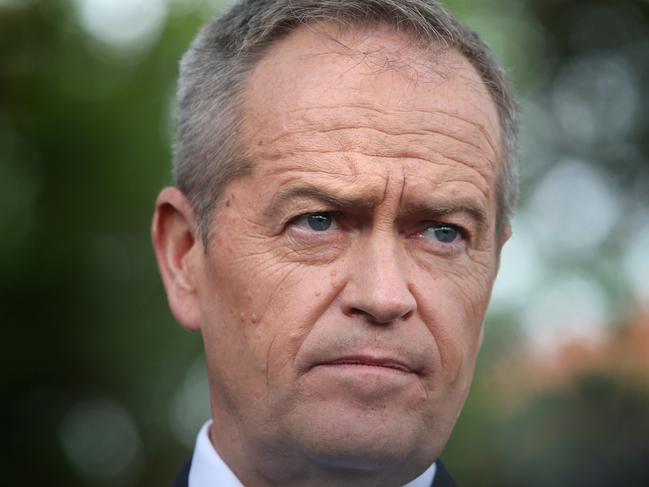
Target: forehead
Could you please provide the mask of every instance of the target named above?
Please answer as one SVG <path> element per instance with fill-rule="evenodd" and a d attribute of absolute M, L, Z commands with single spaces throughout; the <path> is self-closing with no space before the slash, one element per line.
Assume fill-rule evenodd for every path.
<path fill-rule="evenodd" d="M 500 159 L 500 131 L 496 107 L 478 74 L 466 58 L 457 51 L 434 46 L 423 48 L 409 36 L 382 26 L 344 29 L 330 24 L 319 24 L 298 29 L 271 47 L 252 72 L 245 91 L 243 115 L 243 142 L 253 153 L 253 160 L 281 159 L 293 152 L 320 153 L 319 164 L 327 165 L 327 155 L 349 151 L 368 156 L 413 161 L 437 161 L 437 171 L 450 161 L 478 173 L 486 186 L 493 186 Z"/>

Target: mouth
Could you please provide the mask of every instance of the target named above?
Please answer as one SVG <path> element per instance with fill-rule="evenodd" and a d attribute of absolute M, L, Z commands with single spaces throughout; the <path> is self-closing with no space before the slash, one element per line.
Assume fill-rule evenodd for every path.
<path fill-rule="evenodd" d="M 381 368 L 404 373 L 415 373 L 412 369 L 402 362 L 396 359 L 365 356 L 351 356 L 349 357 L 344 357 L 329 361 L 316 364 L 316 366 L 324 366 L 339 367 L 348 366 Z"/>

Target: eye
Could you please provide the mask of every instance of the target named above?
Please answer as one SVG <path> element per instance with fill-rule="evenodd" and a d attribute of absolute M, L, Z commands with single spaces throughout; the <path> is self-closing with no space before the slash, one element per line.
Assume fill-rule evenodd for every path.
<path fill-rule="evenodd" d="M 421 233 L 424 237 L 436 240 L 441 243 L 450 244 L 455 242 L 462 237 L 461 230 L 456 226 L 444 224 L 432 224 Z"/>
<path fill-rule="evenodd" d="M 294 225 L 317 232 L 323 232 L 330 229 L 335 223 L 334 214 L 329 212 L 322 212 L 320 213 L 314 213 L 300 216 L 294 221 Z"/>

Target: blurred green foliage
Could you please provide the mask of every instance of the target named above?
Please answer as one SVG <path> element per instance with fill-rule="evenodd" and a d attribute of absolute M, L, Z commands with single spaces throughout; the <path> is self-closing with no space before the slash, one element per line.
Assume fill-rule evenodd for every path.
<path fill-rule="evenodd" d="M 115 47 L 95 38 L 80 22 L 79 1 L 52 0 L 12 1 L 0 1 L 0 253 L 1 290 L 0 312 L 4 331 L 1 414 L 6 424 L 1 459 L 5 485 L 168 485 L 191 451 L 192 418 L 209 414 L 208 404 L 191 402 L 204 384 L 200 337 L 181 331 L 168 311 L 149 242 L 149 224 L 157 191 L 170 181 L 170 150 L 177 62 L 202 23 L 222 8 L 220 3 L 167 1 L 164 23 L 150 46 Z M 492 373 L 503 358 L 522 345 L 522 337 L 514 316 L 504 312 L 492 316 L 473 391 L 445 455 L 449 465 L 463 485 L 568 485 L 573 486 L 648 485 L 649 399 L 646 389 L 605 375 L 575 377 L 574 388 L 545 391 L 509 417 L 503 415 Z M 473 2 L 458 0 L 447 3 L 483 35 L 508 67 L 522 100 L 547 101 L 560 73 L 581 57 L 612 55 L 633 67 L 635 80 L 649 80 L 649 5 L 646 1 L 546 0 Z M 594 154 L 599 169 L 624 192 L 625 201 L 646 205 L 649 175 L 646 101 L 649 97 L 649 83 L 636 83 L 638 111 L 623 141 L 597 137 L 589 144 L 567 138 L 552 150 L 576 154 Z M 603 283 L 620 316 L 635 302 L 626 286 L 615 274 L 616 264 L 594 265 L 596 258 L 579 264 Z M 547 154 L 550 162 L 534 161 L 535 125 L 525 119 L 523 191 L 526 195 L 550 167 L 555 154 Z M 626 232 L 636 207 L 626 206 L 629 219 L 616 223 L 615 231 Z M 619 94 L 604 87 L 598 93 L 614 107 Z M 605 244 L 600 252 L 618 256 L 615 244 Z"/>

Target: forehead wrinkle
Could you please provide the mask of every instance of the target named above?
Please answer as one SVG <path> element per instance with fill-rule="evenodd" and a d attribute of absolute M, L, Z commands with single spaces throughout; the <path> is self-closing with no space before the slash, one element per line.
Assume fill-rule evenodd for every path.
<path fill-rule="evenodd" d="M 447 132 L 437 129 L 433 130 L 422 127 L 420 130 L 399 130 L 392 131 L 385 129 L 380 129 L 367 125 L 342 123 L 339 125 L 331 128 L 314 130 L 315 129 L 307 128 L 300 130 L 288 130 L 264 142 L 268 144 L 276 143 L 288 138 L 309 134 L 332 134 L 338 132 L 343 132 L 349 130 L 364 130 L 378 132 L 390 136 L 397 136 L 440 135 L 453 140 L 461 144 L 466 145 L 478 150 L 482 150 L 482 147 L 469 140 L 464 140 L 451 132 Z"/>
<path fill-rule="evenodd" d="M 449 158 L 471 167 L 478 167 L 483 160 L 495 168 L 497 153 L 482 124 L 475 123 L 459 116 L 441 111 L 394 111 L 395 117 L 404 112 L 451 117 L 464 123 L 467 130 L 449 130 L 448 125 L 436 119 L 425 121 L 418 117 L 409 123 L 393 123 L 383 117 L 377 119 L 366 114 L 359 117 L 356 107 L 327 107 L 336 110 L 336 116 L 330 117 L 330 121 L 321 116 L 300 117 L 296 122 L 290 122 L 292 127 L 283 127 L 280 133 L 273 134 L 270 139 L 264 139 L 262 133 L 255 147 L 261 157 L 275 160 L 283 156 L 307 151 L 328 152 L 360 146 L 368 146 L 359 152 L 377 156 L 400 156 L 397 145 L 391 141 L 387 142 L 385 138 L 394 137 L 405 140 L 401 143 L 412 151 L 414 146 L 420 147 L 413 156 L 417 158 L 426 159 L 437 151 L 458 153 Z M 448 139 L 449 143 L 437 144 L 429 137 Z M 366 151 L 376 146 L 381 152 Z M 315 109 L 303 109 L 302 112 L 311 111 Z M 382 111 L 383 114 L 389 116 L 388 112 Z M 341 111 L 347 115 L 341 117 Z M 454 146 L 458 143 L 462 148 Z"/>
<path fill-rule="evenodd" d="M 465 82 L 480 99 L 481 96 L 486 103 L 473 103 L 471 107 L 472 112 L 478 111 L 485 120 L 489 120 L 488 105 L 493 109 L 493 113 L 496 130 L 496 141 L 494 141 L 487 130 L 485 125 L 448 111 L 440 110 L 440 112 L 450 117 L 454 117 L 466 123 L 474 125 L 481 133 L 487 143 L 495 155 L 501 156 L 502 134 L 501 136 L 502 128 L 499 110 L 493 97 L 489 91 L 485 83 L 477 72 L 474 66 L 470 66 L 471 71 L 478 76 L 477 80 L 461 71 L 456 69 L 455 76 Z"/>
<path fill-rule="evenodd" d="M 476 173 L 485 181 L 489 181 L 491 174 L 485 164 L 476 164 L 473 160 L 461 159 L 451 154 L 446 154 L 424 150 L 388 148 L 389 153 L 372 152 L 356 149 L 341 150 L 337 149 L 325 150 L 317 150 L 297 149 L 289 151 L 278 151 L 274 154 L 264 154 L 259 159 L 266 162 L 274 162 L 280 161 L 293 162 L 289 165 L 296 171 L 307 173 L 322 173 L 347 177 L 356 177 L 361 172 L 358 168 L 358 155 L 372 159 L 377 163 L 384 161 L 399 163 L 407 161 L 419 162 L 428 165 L 445 166 L 450 170 L 468 168 Z M 286 165 L 269 165 L 266 174 L 271 175 L 279 174 L 287 170 Z M 338 159 L 342 158 L 350 172 L 338 170 L 341 166 Z M 377 174 L 373 171 L 365 171 L 366 174 Z M 489 161 L 489 166 L 495 166 L 493 162 Z"/>
<path fill-rule="evenodd" d="M 492 175 L 489 169 L 495 166 L 495 162 L 470 159 L 463 156 L 463 152 L 455 150 L 435 151 L 422 148 L 406 147 L 402 148 L 386 146 L 374 151 L 353 148 L 342 150 L 337 148 L 322 149 L 293 148 L 285 150 L 277 150 L 272 153 L 259 154 L 253 159 L 258 161 L 257 165 L 264 166 L 264 174 L 269 175 L 275 175 L 290 170 L 300 171 L 306 173 L 321 173 L 353 178 L 363 171 L 359 166 L 365 157 L 378 164 L 382 161 L 396 163 L 403 163 L 412 162 L 427 165 L 445 166 L 449 170 L 464 171 L 469 170 L 476 173 L 486 182 L 490 181 Z M 376 173 L 373 169 L 369 173 Z"/>
<path fill-rule="evenodd" d="M 346 161 L 349 171 L 344 171 L 342 165 L 338 162 L 328 165 L 326 160 L 319 159 L 311 164 L 307 163 L 306 158 L 301 157 L 298 163 L 289 163 L 290 155 L 283 157 L 279 157 L 274 161 L 283 160 L 287 162 L 284 164 L 277 163 L 266 166 L 263 175 L 265 177 L 270 176 L 290 174 L 280 185 L 285 185 L 296 179 L 302 179 L 304 174 L 319 174 L 328 177 L 332 177 L 339 181 L 347 179 L 353 181 L 358 172 L 352 161 Z M 323 155 L 323 151 L 313 151 L 309 152 L 300 152 L 299 155 L 308 154 L 312 152 L 319 155 Z"/>
<path fill-rule="evenodd" d="M 414 108 L 405 108 L 391 107 L 388 109 L 381 108 L 370 102 L 357 101 L 353 103 L 349 103 L 344 106 L 338 105 L 317 105 L 290 109 L 285 113 L 297 113 L 302 112 L 334 110 L 338 111 L 345 108 L 370 112 L 384 116 L 394 114 L 401 115 L 405 113 L 418 114 L 424 115 L 439 114 L 453 118 L 467 124 L 472 125 L 479 129 L 485 139 L 490 140 L 490 137 L 482 124 L 460 116 L 456 113 L 445 110 L 438 107 L 434 109 Z"/>
<path fill-rule="evenodd" d="M 303 150 L 288 154 L 278 154 L 276 158 L 262 160 L 260 165 L 263 167 L 262 178 L 278 175 L 290 175 L 279 184 L 283 186 L 297 179 L 316 176 L 334 180 L 336 184 L 354 184 L 360 181 L 368 181 L 372 178 L 385 179 L 381 172 L 395 166 L 389 162 L 400 165 L 406 175 L 408 171 L 407 166 L 415 169 L 419 164 L 445 167 L 441 172 L 438 171 L 434 180 L 429 183 L 435 186 L 457 182 L 473 185 L 488 201 L 490 197 L 490 179 L 494 176 L 484 167 L 473 167 L 462 160 L 441 154 L 418 154 L 410 152 L 403 152 L 396 155 L 384 155 L 356 150 L 340 151 L 313 151 Z M 358 155 L 371 160 L 365 162 Z M 471 172 L 461 169 L 470 167 Z M 386 165 L 380 162 L 386 160 Z M 269 164 L 262 163 L 273 161 Z"/>
<path fill-rule="evenodd" d="M 434 163 L 447 166 L 449 170 L 457 169 L 458 165 L 464 165 L 469 167 L 475 171 L 486 185 L 487 188 L 491 187 L 489 183 L 491 175 L 486 168 L 473 166 L 466 164 L 465 161 L 449 156 L 441 154 L 436 154 L 437 157 Z M 444 179 L 444 182 L 451 182 L 456 181 L 469 182 L 465 176 L 464 180 L 457 175 L 455 180 L 451 179 Z"/>
<path fill-rule="evenodd" d="M 491 150 L 493 156 L 498 156 L 501 152 L 496 148 L 496 144 L 492 141 L 490 136 L 484 125 L 480 123 L 471 120 L 452 113 L 441 110 L 435 112 L 454 119 L 459 120 L 476 128 L 481 134 L 483 139 L 487 144 Z M 475 146 L 476 148 L 481 149 L 479 146 Z"/>
<path fill-rule="evenodd" d="M 292 175 L 286 180 L 302 179 L 307 175 L 318 175 L 335 180 L 339 184 L 353 184 L 361 178 L 367 179 L 375 177 L 385 179 L 381 172 L 397 165 L 403 166 L 408 162 L 420 163 L 426 165 L 445 166 L 446 170 L 438 175 L 436 185 L 457 182 L 469 183 L 474 185 L 488 198 L 488 190 L 490 174 L 486 169 L 470 167 L 472 172 L 458 174 L 458 166 L 467 167 L 466 164 L 438 154 L 427 157 L 421 157 L 411 153 L 401 153 L 397 155 L 383 155 L 355 150 L 342 153 L 338 151 L 331 151 L 331 157 L 338 159 L 342 157 L 345 162 L 344 166 L 349 171 L 339 170 L 343 167 L 337 160 L 328 165 L 329 152 L 317 151 L 301 151 L 291 155 L 283 155 L 275 159 L 266 159 L 266 162 L 282 160 L 288 162 L 296 159 L 294 163 L 281 165 L 269 164 L 261 177 L 281 175 L 289 171 Z M 370 164 L 377 165 L 364 169 L 359 168 L 360 160 L 355 156 L 362 156 L 371 159 Z M 311 156 L 315 154 L 323 157 L 317 158 Z M 448 174 L 452 174 L 454 178 L 449 178 Z M 382 166 L 381 161 L 387 162 Z M 281 185 L 287 184 L 283 181 Z"/>
<path fill-rule="evenodd" d="M 444 180 L 442 184 L 448 185 L 459 184 L 472 186 L 484 199 L 484 201 L 490 201 L 491 195 L 490 187 L 488 184 L 482 185 L 477 184 L 473 181 L 468 181 L 465 179 L 455 179 L 449 178 Z"/>
<path fill-rule="evenodd" d="M 315 129 L 303 130 L 296 135 L 292 133 L 283 134 L 281 143 L 269 144 L 257 148 L 255 160 L 274 163 L 265 165 L 270 175 L 294 169 L 312 173 L 323 172 L 353 177 L 359 172 L 359 165 L 365 157 L 379 161 L 407 162 L 407 160 L 447 167 L 449 171 L 455 170 L 460 171 L 466 168 L 476 172 L 485 183 L 490 184 L 497 162 L 491 159 L 470 144 L 462 145 L 463 140 L 451 134 L 449 137 L 425 130 L 420 130 L 413 136 L 410 131 L 403 135 L 390 135 L 372 127 L 355 127 L 347 131 L 339 129 L 338 133 L 347 135 L 337 138 L 327 136 L 317 137 L 320 133 Z M 336 133 L 334 129 L 329 129 L 328 134 Z M 471 174 L 465 173 L 467 178 L 472 178 Z M 440 138 L 449 140 L 441 143 Z M 286 164 L 278 164 L 279 160 Z"/>

